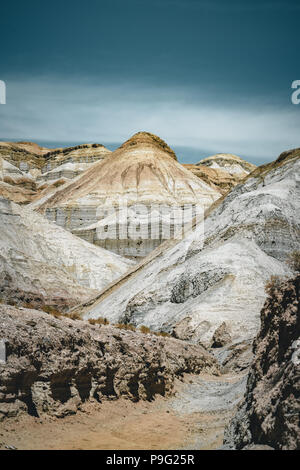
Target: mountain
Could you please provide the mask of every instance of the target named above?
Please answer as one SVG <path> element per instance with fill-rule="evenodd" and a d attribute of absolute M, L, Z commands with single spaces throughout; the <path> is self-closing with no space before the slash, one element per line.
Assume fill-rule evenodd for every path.
<path fill-rule="evenodd" d="M 196 164 L 200 166 L 204 165 L 213 169 L 222 170 L 241 179 L 253 171 L 257 167 L 250 163 L 235 155 L 231 154 L 223 154 L 221 153 L 205 158 L 201 160 Z"/>
<path fill-rule="evenodd" d="M 289 252 L 299 248 L 299 221 L 300 191 L 298 178 L 300 165 L 300 148 L 281 155 L 276 161 L 258 168 L 248 176 L 244 183 L 237 186 L 226 196 L 220 199 L 207 210 L 204 222 L 204 234 L 201 223 L 181 241 L 172 240 L 164 243 L 140 263 L 96 298 L 76 309 L 85 319 L 106 316 L 111 320 L 126 322 L 171 332 L 176 326 L 184 324 L 185 337 L 193 341 L 200 341 L 206 345 L 211 345 L 214 332 L 224 321 L 233 341 L 242 341 L 254 337 L 259 327 L 259 315 L 266 296 L 264 288 L 266 281 L 273 275 L 281 276 L 290 275 L 291 271 L 285 261 Z"/>
<path fill-rule="evenodd" d="M 239 183 L 241 182 L 241 178 L 237 174 L 233 174 L 229 173 L 224 169 L 218 168 L 212 168 L 212 167 L 200 164 L 183 164 L 183 166 L 192 172 L 196 176 L 205 182 L 217 191 L 218 191 L 223 195 L 232 189 Z"/>
<path fill-rule="evenodd" d="M 1 225 L 0 238 L 0 296 L 2 301 L 20 305 L 26 302 L 39 307 L 49 305 L 64 309 L 84 300 L 103 288 L 123 273 L 133 264 L 129 261 L 98 247 L 92 245 L 49 222 L 45 218 L 26 207 L 19 206 L 4 198 L 0 198 L 0 221 Z"/>
<path fill-rule="evenodd" d="M 84 144 L 78 146 L 54 150 L 49 152 L 44 155 L 45 160 L 45 164 L 42 169 L 42 174 L 39 176 L 38 181 L 42 181 L 55 180 L 61 178 L 72 179 L 90 167 L 94 163 L 105 159 L 112 152 L 100 144 Z"/>
<path fill-rule="evenodd" d="M 176 161 L 176 155 L 164 141 L 151 133 L 141 132 L 136 134 L 104 160 L 97 163 L 74 181 L 57 190 L 55 194 L 35 205 L 49 219 L 87 240 L 124 256 L 142 257 L 149 253 L 165 239 L 170 237 L 164 234 L 164 218 L 172 217 L 172 210 L 176 208 L 181 209 L 186 204 L 207 208 L 220 196 L 220 192 L 195 176 Z M 155 236 L 149 236 L 148 214 L 152 211 L 153 205 L 159 206 L 155 215 L 159 229 Z M 122 223 L 127 233 L 122 237 L 118 235 Z M 107 235 L 99 238 L 99 232 L 108 227 Z M 114 209 L 114 214 L 99 213 L 99 209 L 104 211 Z M 140 209 L 142 204 L 145 211 L 142 223 Z M 133 235 L 130 235 L 128 227 L 132 227 Z"/>

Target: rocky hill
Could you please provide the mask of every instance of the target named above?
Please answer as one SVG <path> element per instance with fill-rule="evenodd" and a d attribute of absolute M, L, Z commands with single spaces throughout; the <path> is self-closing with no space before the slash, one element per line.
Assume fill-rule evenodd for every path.
<path fill-rule="evenodd" d="M 44 155 L 49 152 L 49 149 L 40 146 L 34 143 L 30 142 L 0 142 L 0 157 L 8 161 L 23 171 L 27 171 L 33 168 L 37 168 L 41 169 L 45 161 Z"/>
<path fill-rule="evenodd" d="M 5 197 L 17 203 L 24 204 L 28 204 L 33 200 L 37 193 L 37 187 L 36 183 L 34 179 L 30 173 L 26 173 L 22 171 L 16 166 L 12 164 L 6 160 L 0 157 L 0 196 Z"/>
<path fill-rule="evenodd" d="M 46 215 L 48 219 L 69 230 L 90 242 L 101 246 L 124 256 L 142 257 L 150 252 L 169 236 L 164 234 L 163 219 L 169 216 L 168 210 L 172 211 L 174 207 L 180 208 L 186 204 L 208 207 L 220 196 L 220 192 L 195 176 L 178 163 L 174 152 L 158 137 L 143 131 L 135 135 L 107 158 L 96 164 L 73 182 L 57 190 L 54 194 L 47 198 L 43 198 L 40 204 L 35 204 L 35 208 Z M 159 205 L 158 209 L 159 228 L 156 236 L 150 236 L 148 220 L 141 222 L 140 205 L 143 204 L 147 211 L 151 211 L 154 204 Z M 123 237 L 117 235 L 120 230 L 119 224 L 135 229 L 140 223 L 140 233 L 130 235 L 129 230 Z M 106 214 L 99 214 L 99 208 L 106 210 L 116 208 L 116 215 L 106 220 Z M 108 227 L 108 234 L 104 237 L 99 237 L 98 232 L 104 227 Z M 116 234 L 109 235 L 112 228 L 116 228 Z M 129 206 L 131 211 L 126 211 Z"/>
<path fill-rule="evenodd" d="M 239 183 L 241 182 L 241 177 L 235 173 L 232 174 L 227 172 L 225 169 L 217 168 L 213 168 L 205 165 L 199 164 L 183 164 L 183 166 L 192 172 L 196 176 L 204 181 L 217 191 L 224 195 L 235 187 Z"/>
<path fill-rule="evenodd" d="M 5 338 L 6 362 L 0 362 L 0 421 L 26 412 L 34 416 L 41 416 L 45 413 L 59 417 L 74 414 L 83 402 L 89 401 L 100 402 L 106 399 L 127 398 L 134 401 L 152 399 L 157 395 L 168 396 L 172 391 L 174 379 L 179 378 L 185 373 L 198 374 L 205 371 L 218 375 L 218 367 L 214 358 L 200 346 L 190 345 L 178 340 L 124 330 L 110 326 L 91 325 L 87 322 L 69 320 L 64 318 L 56 319 L 46 313 L 0 305 L 0 338 Z"/>
<path fill-rule="evenodd" d="M 96 290 L 100 290 L 126 271 L 133 263 L 99 247 L 91 245 L 49 222 L 40 215 L 32 211 L 27 207 L 21 207 L 4 198 L 0 198 L 0 220 L 1 224 L 0 239 L 0 297 L 2 301 L 20 305 L 28 303 L 37 306 L 51 305 L 63 309 L 84 300 L 95 294 Z"/>
<path fill-rule="evenodd" d="M 42 174 L 39 176 L 38 181 L 56 180 L 60 178 L 72 179 L 89 168 L 92 164 L 103 160 L 111 154 L 110 150 L 100 144 L 84 144 L 77 146 L 54 150 L 49 152 L 44 155 L 45 160 L 45 164 L 42 169 Z"/>
<path fill-rule="evenodd" d="M 244 399 L 226 432 L 224 442 L 227 448 L 239 449 L 262 445 L 281 450 L 295 450 L 300 448 L 300 429 L 299 425 L 300 405 L 300 343 L 299 339 L 300 333 L 300 275 L 280 284 L 273 282 L 269 288 L 269 294 L 261 313 L 261 327 L 253 346 L 254 360 L 249 374 L 246 393 Z"/>
<path fill-rule="evenodd" d="M 265 300 L 264 285 L 271 275 L 290 276 L 291 272 L 285 261 L 289 252 L 299 248 L 299 206 L 300 200 L 298 175 L 300 167 L 300 149 L 282 154 L 275 162 L 257 169 L 245 181 L 208 209 L 204 223 L 204 237 L 202 226 L 198 226 L 180 242 L 174 240 L 166 242 L 95 299 L 77 309 L 86 318 L 95 318 L 106 315 L 113 321 L 120 321 L 147 325 L 154 329 L 163 329 L 170 332 L 180 323 L 184 322 L 185 337 L 210 345 L 216 329 L 224 322 L 231 335 L 232 341 L 243 341 L 254 337 L 258 330 L 260 311 Z"/>
<path fill-rule="evenodd" d="M 196 164 L 200 166 L 204 165 L 213 169 L 221 170 L 225 171 L 231 175 L 234 175 L 238 178 L 242 179 L 249 174 L 254 170 L 255 170 L 256 166 L 250 163 L 235 155 L 231 154 L 223 154 L 221 153 L 205 158 L 201 160 Z"/>

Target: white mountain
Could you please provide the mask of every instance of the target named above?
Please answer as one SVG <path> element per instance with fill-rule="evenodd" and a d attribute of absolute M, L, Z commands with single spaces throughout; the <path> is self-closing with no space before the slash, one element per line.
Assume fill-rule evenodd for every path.
<path fill-rule="evenodd" d="M 77 309 L 86 318 L 108 317 L 112 322 L 125 321 L 138 325 L 143 324 L 152 328 L 170 331 L 181 321 L 191 340 L 210 344 L 214 332 L 224 321 L 230 330 L 234 342 L 254 336 L 259 326 L 259 313 L 265 299 L 264 285 L 271 275 L 284 276 L 291 273 L 285 261 L 288 253 L 299 247 L 300 234 L 299 225 L 300 193 L 299 183 L 300 149 L 282 154 L 275 162 L 258 168 L 240 185 L 208 209 L 203 227 L 199 226 L 180 242 L 173 241 L 165 242 L 139 264 L 96 298 Z"/>

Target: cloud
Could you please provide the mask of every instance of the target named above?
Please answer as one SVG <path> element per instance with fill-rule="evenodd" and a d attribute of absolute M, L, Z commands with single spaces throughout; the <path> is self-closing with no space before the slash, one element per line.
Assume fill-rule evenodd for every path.
<path fill-rule="evenodd" d="M 24 139 L 52 142 L 122 142 L 137 131 L 145 130 L 158 134 L 172 146 L 199 149 L 202 153 L 231 152 L 260 162 L 273 160 L 281 151 L 299 146 L 300 108 L 289 103 L 284 108 L 258 101 L 249 103 L 241 97 L 226 97 L 226 101 L 214 95 L 180 87 L 166 88 L 145 87 L 135 83 L 120 85 L 86 82 L 70 83 L 57 79 L 52 81 L 34 80 L 7 83 L 7 105 L 0 105 L 0 116 L 1 124 L 0 137 L 13 140 Z"/>

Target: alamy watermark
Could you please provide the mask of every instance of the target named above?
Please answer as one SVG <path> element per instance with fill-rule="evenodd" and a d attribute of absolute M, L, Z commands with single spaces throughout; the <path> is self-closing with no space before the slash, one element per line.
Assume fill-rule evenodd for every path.
<path fill-rule="evenodd" d="M 0 80 L 0 104 L 6 104 L 6 85 L 4 81 Z"/>
<path fill-rule="evenodd" d="M 300 103 L 300 80 L 294 80 L 292 83 L 291 88 L 296 90 L 292 93 L 291 97 L 291 100 L 294 105 L 299 105 Z"/>

